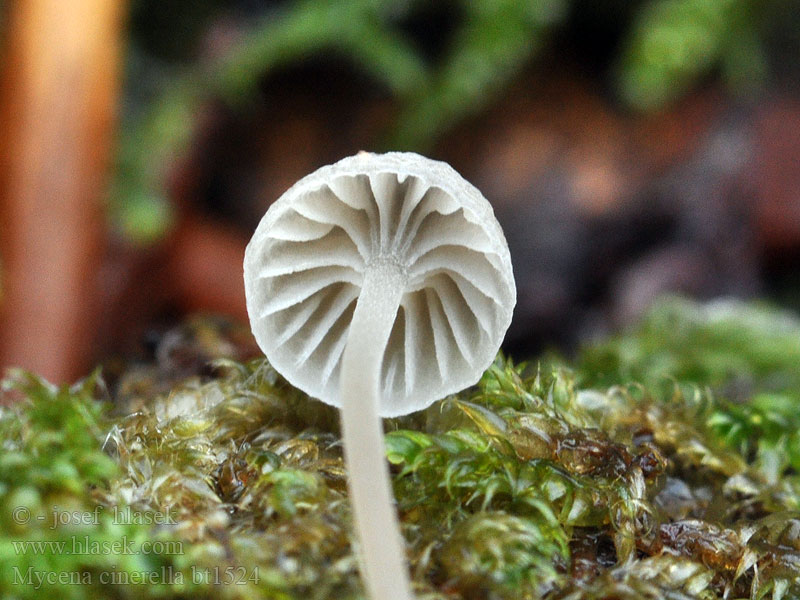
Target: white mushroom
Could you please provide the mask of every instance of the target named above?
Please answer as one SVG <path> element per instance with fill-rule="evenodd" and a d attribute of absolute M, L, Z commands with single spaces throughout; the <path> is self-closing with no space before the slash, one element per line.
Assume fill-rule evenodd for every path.
<path fill-rule="evenodd" d="M 516 294 L 508 247 L 502 231 L 486 198 L 447 164 L 411 153 L 359 154 L 321 168 L 297 182 L 269 208 L 246 249 L 244 268 L 247 307 L 254 336 L 272 365 L 295 387 L 341 409 L 344 447 L 356 531 L 359 539 L 362 576 L 372 600 L 408 600 L 412 597 L 397 516 L 394 509 L 380 418 L 407 414 L 425 408 L 438 399 L 474 384 L 493 360 L 511 319 Z"/>

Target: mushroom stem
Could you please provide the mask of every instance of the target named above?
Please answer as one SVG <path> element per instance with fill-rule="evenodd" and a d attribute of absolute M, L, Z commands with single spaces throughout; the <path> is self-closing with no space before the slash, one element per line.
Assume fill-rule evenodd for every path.
<path fill-rule="evenodd" d="M 369 266 L 365 272 L 363 286 L 356 305 L 343 355 L 341 371 L 341 412 L 344 453 L 348 474 L 348 484 L 356 532 L 360 543 L 359 557 L 362 576 L 370 598 L 374 600 L 409 600 L 413 599 L 405 556 L 405 545 L 401 534 L 386 460 L 382 424 L 379 414 L 381 369 L 384 353 L 399 306 L 406 277 L 398 266 L 384 263 Z"/>

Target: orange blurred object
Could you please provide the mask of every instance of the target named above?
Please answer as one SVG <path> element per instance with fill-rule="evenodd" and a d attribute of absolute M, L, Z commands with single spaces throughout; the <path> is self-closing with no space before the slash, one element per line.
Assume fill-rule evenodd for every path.
<path fill-rule="evenodd" d="M 92 362 L 97 328 L 92 326 L 99 300 L 97 276 L 106 246 L 106 222 L 103 205 L 120 79 L 121 36 L 126 3 L 121 0 L 27 0 L 10 4 L 6 32 L 6 60 L 2 94 L 2 135 L 0 139 L 0 252 L 3 278 L 0 311 L 0 367 L 22 366 L 59 383 L 85 374 Z"/>

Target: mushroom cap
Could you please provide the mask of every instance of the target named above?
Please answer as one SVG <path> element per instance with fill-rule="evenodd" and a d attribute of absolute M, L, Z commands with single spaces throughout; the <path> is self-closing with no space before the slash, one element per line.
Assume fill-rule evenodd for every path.
<path fill-rule="evenodd" d="M 340 406 L 340 368 L 349 328 L 364 277 L 368 269 L 394 269 L 404 288 L 381 364 L 379 413 L 385 417 L 408 414 L 475 383 L 494 359 L 511 320 L 516 292 L 507 241 L 487 199 L 447 164 L 412 153 L 375 154 L 363 152 L 321 168 L 300 180 L 274 202 L 262 219 L 245 251 L 244 274 L 247 307 L 255 339 L 273 366 L 293 385 L 333 406 Z"/>

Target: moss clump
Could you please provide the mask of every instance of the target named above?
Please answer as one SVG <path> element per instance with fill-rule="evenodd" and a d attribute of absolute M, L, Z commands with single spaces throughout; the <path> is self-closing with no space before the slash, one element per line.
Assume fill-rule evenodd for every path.
<path fill-rule="evenodd" d="M 15 372 L 2 382 L 3 396 L 23 398 L 11 408 L 0 406 L 0 581 L 0 597 L 14 599 L 49 597 L 68 599 L 133 596 L 131 587 L 117 582 L 152 574 L 156 581 L 171 581 L 175 593 L 181 593 L 187 588 L 173 578 L 175 565 L 162 531 L 115 515 L 114 508 L 123 505 L 109 502 L 109 484 L 121 475 L 117 465 L 102 449 L 102 441 L 108 429 L 101 412 L 109 407 L 95 400 L 101 380 L 95 374 L 73 387 L 56 388 L 37 378 L 20 372 Z M 160 597 L 159 586 L 137 585 L 143 591 L 138 597 Z"/>
<path fill-rule="evenodd" d="M 550 598 L 555 599 L 646 598 L 787 598 L 800 596 L 800 492 L 798 423 L 791 410 L 800 395 L 797 349 L 800 325 L 794 318 L 752 305 L 700 305 L 673 300 L 656 308 L 638 330 L 585 351 L 572 369 L 561 360 L 529 368 L 499 356 L 477 386 L 410 417 L 387 421 L 387 452 L 417 594 L 422 598 Z M 161 394 L 148 394 L 146 382 L 159 379 L 139 367 L 118 386 L 127 391 L 114 410 L 97 398 L 98 379 L 93 377 L 72 388 L 57 389 L 33 377 L 16 374 L 4 384 L 25 399 L 0 412 L 0 594 L 23 599 L 42 592 L 70 597 L 360 598 L 363 594 L 351 545 L 350 518 L 336 412 L 290 388 L 262 359 L 243 364 L 225 360 Z M 91 541 L 162 541 L 156 552 L 66 554 L 53 547 L 41 554 L 20 550 L 19 541 L 71 541 L 76 536 Z M 33 519 L 23 526 L 13 518 L 16 505 L 47 516 L 55 505 L 82 514 L 97 510 L 102 516 L 95 522 L 50 527 Z M 38 588 L 13 583 L 15 572 L 88 573 L 88 582 L 70 586 L 46 582 Z M 114 509 L 136 515 L 169 515 L 167 522 L 119 522 Z M 102 573 L 117 573 L 116 583 L 102 584 Z"/>

